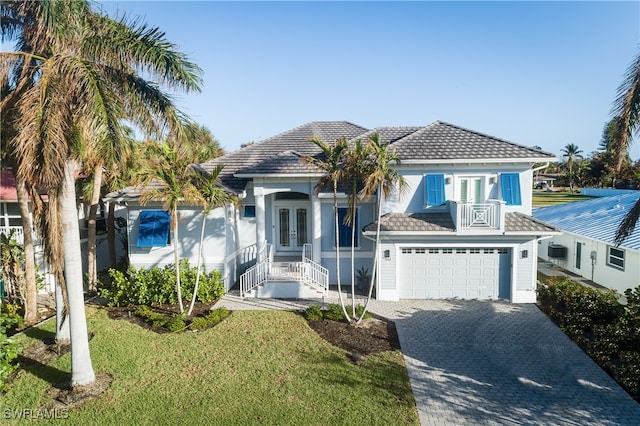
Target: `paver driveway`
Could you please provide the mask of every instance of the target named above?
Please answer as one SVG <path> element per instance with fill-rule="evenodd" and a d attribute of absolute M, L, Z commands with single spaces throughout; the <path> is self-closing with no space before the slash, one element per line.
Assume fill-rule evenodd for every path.
<path fill-rule="evenodd" d="M 640 406 L 582 351 L 569 339 L 534 305 L 516 305 L 500 302 L 458 301 L 451 300 L 427 300 L 423 301 L 375 302 L 372 311 L 395 320 L 422 425 L 465 424 L 484 424 L 517 425 L 523 424 L 566 425 L 640 425 Z"/>
<path fill-rule="evenodd" d="M 640 406 L 601 369 L 534 305 L 499 302 L 444 300 L 407 300 L 396 302 L 371 300 L 370 311 L 395 321 L 412 388 L 422 425 L 520 425 L 524 424 L 547 425 L 640 425 Z M 310 304 L 317 304 L 318 300 L 245 299 L 227 294 L 216 304 L 233 310 L 254 309 L 303 309 Z M 337 303 L 337 295 L 333 291 L 326 303 Z"/>

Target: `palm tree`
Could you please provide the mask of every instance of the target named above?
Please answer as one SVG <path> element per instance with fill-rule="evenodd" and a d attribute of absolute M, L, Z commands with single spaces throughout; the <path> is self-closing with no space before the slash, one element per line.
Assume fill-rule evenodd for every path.
<path fill-rule="evenodd" d="M 200 276 L 200 272 L 206 223 L 207 216 L 211 210 L 218 207 L 222 207 L 235 200 L 233 196 L 220 185 L 220 180 L 219 176 L 224 167 L 223 165 L 217 165 L 209 174 L 198 165 L 191 165 L 196 174 L 194 185 L 200 193 L 203 207 L 202 216 L 202 223 L 199 247 L 196 268 L 196 280 L 190 305 L 187 315 L 190 316 L 193 310 L 198 291 Z"/>
<path fill-rule="evenodd" d="M 323 141 L 320 138 L 315 137 L 308 139 L 322 150 L 321 156 L 312 157 L 308 157 L 307 161 L 326 173 L 319 180 L 315 188 L 317 192 L 321 192 L 328 187 L 332 187 L 333 191 L 333 204 L 335 231 L 336 269 L 337 284 L 339 301 L 346 319 L 350 322 L 351 318 L 347 313 L 341 290 L 340 263 L 339 226 L 339 218 L 337 200 L 338 184 L 344 179 L 343 158 L 344 153 L 348 150 L 348 142 L 345 138 L 337 139 L 333 146 Z"/>
<path fill-rule="evenodd" d="M 618 118 L 618 129 L 612 142 L 612 149 L 614 156 L 613 169 L 619 173 L 628 150 L 634 135 L 637 135 L 640 128 L 640 54 L 638 54 L 627 70 L 623 81 L 618 88 L 617 95 L 612 111 L 612 116 Z M 619 226 L 616 232 L 615 241 L 618 246 L 632 233 L 636 226 L 640 216 L 640 197 L 635 204 L 625 217 Z"/>
<path fill-rule="evenodd" d="M 567 158 L 567 164 L 569 171 L 569 176 L 570 192 L 573 192 L 573 177 L 574 179 L 573 167 L 575 162 L 577 158 L 582 158 L 582 150 L 578 148 L 578 146 L 572 143 L 567 145 L 562 149 L 563 157 Z"/>
<path fill-rule="evenodd" d="M 191 159 L 185 151 L 186 143 L 180 144 L 173 138 L 158 144 L 149 142 L 146 148 L 149 156 L 139 173 L 139 179 L 145 187 L 139 201 L 143 205 L 153 200 L 155 201 L 162 200 L 163 206 L 169 213 L 171 217 L 171 230 L 173 234 L 173 243 L 176 280 L 176 291 L 180 312 L 184 312 L 181 290 L 179 257 L 178 212 L 179 203 L 202 203 L 202 196 L 193 183 L 191 168 Z"/>
<path fill-rule="evenodd" d="M 48 189 L 49 201 L 46 217 L 36 208 L 41 224 L 46 221 L 47 254 L 54 273 L 65 284 L 72 357 L 71 386 L 85 385 L 95 381 L 89 350 L 83 295 L 81 259 L 75 192 L 75 175 L 79 158 L 76 149 L 82 129 L 106 129 L 107 136 L 94 143 L 106 144 L 108 149 L 114 151 L 123 135 L 121 118 L 125 117 L 149 133 L 158 133 L 167 128 L 180 133 L 185 120 L 163 89 L 200 90 L 199 69 L 169 43 L 158 29 L 121 19 L 115 20 L 92 10 L 89 1 L 46 0 L 37 2 L 4 2 L 0 4 L 2 41 L 16 40 L 17 52 L 0 52 L 3 84 L 10 85 L 11 93 L 0 101 L 0 108 L 12 107 L 17 117 L 15 126 L 21 130 L 11 142 L 19 160 L 18 175 L 33 187 L 44 186 Z M 151 77 L 157 82 L 151 83 L 140 75 Z"/>
<path fill-rule="evenodd" d="M 352 305 L 352 317 L 354 320 L 356 315 L 355 308 L 355 240 L 357 224 L 357 207 L 359 195 L 358 187 L 372 172 L 371 162 L 369 158 L 371 153 L 369 146 L 365 144 L 358 138 L 344 154 L 343 158 L 344 166 L 343 181 L 349 188 L 347 196 L 347 213 L 344 219 L 345 224 L 351 226 L 351 283 Z"/>
<path fill-rule="evenodd" d="M 392 168 L 393 163 L 399 164 L 400 160 L 395 151 L 391 151 L 389 143 L 383 143 L 380 138 L 379 134 L 376 133 L 368 138 L 368 146 L 371 152 L 370 161 L 370 165 L 371 169 L 364 182 L 364 187 L 360 192 L 360 196 L 364 198 L 377 194 L 377 225 L 373 266 L 368 295 L 361 315 L 357 322 L 361 322 L 366 312 L 368 304 L 371 298 L 376 279 L 379 280 L 378 265 L 380 238 L 381 206 L 382 198 L 387 199 L 391 196 L 392 192 L 397 189 L 399 199 L 408 191 L 408 183 L 405 178 Z"/>

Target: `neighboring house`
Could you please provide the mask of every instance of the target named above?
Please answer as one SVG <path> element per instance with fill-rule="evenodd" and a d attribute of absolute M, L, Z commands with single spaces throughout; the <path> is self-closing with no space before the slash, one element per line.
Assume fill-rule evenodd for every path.
<path fill-rule="evenodd" d="M 0 176 L 0 233 L 7 235 L 12 233 L 14 239 L 23 245 L 24 241 L 24 234 L 18 201 L 16 187 L 15 179 L 12 169 L 2 170 Z M 55 282 L 44 257 L 44 248 L 41 241 L 36 237 L 34 240 L 35 263 L 39 273 L 42 273 L 45 279 L 45 288 L 39 290 L 42 292 L 53 292 L 55 289 Z"/>
<path fill-rule="evenodd" d="M 640 191 L 636 191 L 584 201 L 534 209 L 533 216 L 557 227 L 564 232 L 540 243 L 539 256 L 571 272 L 587 278 L 600 285 L 622 292 L 629 288 L 634 288 L 640 284 L 640 226 L 636 226 L 632 234 L 619 246 L 615 247 L 614 236 L 619 225 L 640 196 Z"/>
<path fill-rule="evenodd" d="M 0 186 L 0 233 L 9 234 L 12 230 L 15 239 L 20 243 L 24 243 L 24 235 L 18 202 L 13 171 L 9 169 L 1 171 Z M 104 213 L 103 207 L 99 212 L 97 222 L 97 270 L 105 269 L 110 266 L 107 243 L 106 227 Z M 44 258 L 44 250 L 43 243 L 36 233 L 34 233 L 34 249 L 38 272 L 43 274 L 45 278 L 45 288 L 40 290 L 46 292 L 55 292 L 55 283 L 53 275 L 49 273 L 49 267 Z M 87 259 L 86 255 L 87 249 L 87 218 L 88 207 L 80 203 L 78 212 L 83 258 L 83 272 L 87 273 Z M 119 257 L 124 255 L 124 249 L 117 244 L 116 250 Z M 116 211 L 116 216 L 123 216 L 123 212 Z M 41 194 L 46 200 L 46 195 Z"/>
<path fill-rule="evenodd" d="M 331 143 L 340 138 L 365 140 L 376 132 L 397 151 L 401 163 L 396 168 L 410 183 L 410 191 L 403 199 L 393 197 L 383 203 L 380 260 L 381 283 L 376 290 L 378 299 L 427 298 L 501 299 L 527 303 L 535 302 L 537 240 L 558 234 L 555 228 L 531 217 L 532 171 L 534 164 L 555 161 L 554 155 L 442 122 L 437 122 L 425 127 L 382 127 L 370 130 L 348 122 L 311 122 L 201 165 L 207 170 L 224 163 L 221 183 L 240 197 L 243 205 L 238 209 L 232 205 L 212 211 L 207 222 L 204 262 L 206 270 L 217 268 L 223 272 L 227 290 L 239 279 L 241 294 L 254 296 L 301 297 L 308 295 L 304 287 L 324 291 L 327 283 L 336 284 L 336 249 L 332 190 L 316 192 L 316 184 L 322 173 L 306 161 L 304 157 L 320 155 L 320 150 L 308 140 L 314 136 Z M 138 203 L 141 188 L 128 188 L 108 196 L 108 200 L 127 204 L 129 224 L 129 251 L 131 264 L 139 268 L 173 263 L 173 244 L 179 244 L 180 255 L 194 263 L 199 249 L 200 207 L 182 206 L 179 215 L 179 241 L 173 241 L 169 231 L 169 218 L 159 203 L 142 206 Z M 375 199 L 360 201 L 356 219 L 356 268 L 372 268 L 375 233 Z M 350 227 L 339 221 L 339 242 L 342 284 L 350 284 Z M 339 217 L 343 218 L 346 211 L 346 195 L 342 192 L 339 196 Z"/>

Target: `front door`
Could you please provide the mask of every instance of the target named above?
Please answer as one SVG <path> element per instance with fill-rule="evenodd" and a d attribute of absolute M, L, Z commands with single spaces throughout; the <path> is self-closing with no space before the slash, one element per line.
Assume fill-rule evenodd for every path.
<path fill-rule="evenodd" d="M 300 252 L 304 244 L 308 243 L 309 231 L 309 207 L 305 204 L 290 204 L 286 205 L 279 205 L 275 207 L 276 221 L 276 251 L 296 252 Z"/>

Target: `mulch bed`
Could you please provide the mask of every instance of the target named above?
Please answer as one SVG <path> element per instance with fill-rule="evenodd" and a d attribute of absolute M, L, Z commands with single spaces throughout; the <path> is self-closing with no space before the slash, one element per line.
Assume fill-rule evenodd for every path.
<path fill-rule="evenodd" d="M 125 307 L 108 307 L 107 310 L 109 318 L 119 320 L 125 320 L 139 326 L 158 333 L 170 333 L 170 331 L 162 328 L 154 328 L 149 324 L 134 314 L 134 313 L 138 306 L 129 306 Z M 191 318 L 199 316 L 204 316 L 209 313 L 217 301 L 207 303 L 195 302 Z M 168 316 L 179 313 L 180 311 L 178 304 L 163 304 L 157 306 L 149 307 L 153 310 Z M 184 306 L 185 314 L 189 308 L 189 304 L 185 302 Z"/>
<path fill-rule="evenodd" d="M 368 355 L 381 352 L 393 350 L 399 350 L 400 346 L 396 329 L 395 324 L 391 321 L 378 318 L 369 318 L 363 320 L 361 324 L 353 325 L 343 322 L 325 319 L 313 321 L 308 321 L 309 326 L 318 333 L 320 337 L 332 344 L 345 350 L 347 358 L 356 363 L 360 361 Z"/>

